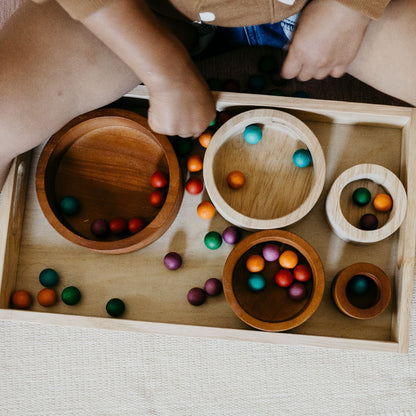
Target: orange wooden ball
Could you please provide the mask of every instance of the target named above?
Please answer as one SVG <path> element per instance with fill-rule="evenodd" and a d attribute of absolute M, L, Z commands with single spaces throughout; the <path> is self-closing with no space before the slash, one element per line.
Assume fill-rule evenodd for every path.
<path fill-rule="evenodd" d="M 244 174 L 240 171 L 235 170 L 229 173 L 227 177 L 227 181 L 230 187 L 234 189 L 239 189 L 244 186 L 245 182 L 245 178 Z"/>
<path fill-rule="evenodd" d="M 47 307 L 55 305 L 57 300 L 57 295 L 54 289 L 50 288 L 45 288 L 40 291 L 39 292 L 37 296 L 38 303 L 42 306 Z"/>
<path fill-rule="evenodd" d="M 201 156 L 197 154 L 192 154 L 194 155 L 189 156 L 187 163 L 187 168 L 189 172 L 198 172 L 202 170 L 203 166 L 203 160 Z"/>
<path fill-rule="evenodd" d="M 28 291 L 24 290 L 18 290 L 13 293 L 11 300 L 12 305 L 17 308 L 21 309 L 25 309 L 29 307 L 32 303 L 32 297 Z"/>
<path fill-rule="evenodd" d="M 197 209 L 197 213 L 200 218 L 205 219 L 210 219 L 215 216 L 216 210 L 216 209 L 214 205 L 209 201 L 203 201 L 198 205 Z"/>
<path fill-rule="evenodd" d="M 212 133 L 210 132 L 203 132 L 199 137 L 199 142 L 202 147 L 207 148 L 212 138 Z"/>
<path fill-rule="evenodd" d="M 246 266 L 247 270 L 254 273 L 259 272 L 263 270 L 265 265 L 265 261 L 262 256 L 254 254 L 249 257 L 246 261 Z"/>
<path fill-rule="evenodd" d="M 392 199 L 389 194 L 384 193 L 380 193 L 375 196 L 375 197 L 373 201 L 373 205 L 376 210 L 381 212 L 385 212 L 389 211 L 392 207 Z"/>
<path fill-rule="evenodd" d="M 293 269 L 298 263 L 298 256 L 294 251 L 290 250 L 286 250 L 282 252 L 279 258 L 279 264 L 284 268 L 289 269 Z"/>

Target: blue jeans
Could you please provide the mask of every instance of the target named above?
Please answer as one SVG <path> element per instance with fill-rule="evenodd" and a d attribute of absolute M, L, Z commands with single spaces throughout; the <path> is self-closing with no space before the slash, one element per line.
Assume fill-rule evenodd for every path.
<path fill-rule="evenodd" d="M 199 50 L 196 51 L 195 55 L 203 54 L 208 55 L 224 52 L 234 47 L 243 46 L 270 46 L 282 49 L 287 48 L 289 44 L 296 26 L 299 14 L 296 14 L 276 23 L 242 27 L 219 27 L 197 24 L 196 27 L 200 36 L 200 41 Z"/>

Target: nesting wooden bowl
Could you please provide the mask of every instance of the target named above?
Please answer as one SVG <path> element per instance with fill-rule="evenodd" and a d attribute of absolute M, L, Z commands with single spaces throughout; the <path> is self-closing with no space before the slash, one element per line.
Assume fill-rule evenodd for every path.
<path fill-rule="evenodd" d="M 382 166 L 375 164 L 360 164 L 352 167 L 346 170 L 340 175 L 336 179 L 332 185 L 326 199 L 326 213 L 329 223 L 336 234 L 345 241 L 364 244 L 378 242 L 388 237 L 396 231 L 402 223 L 405 217 L 407 206 L 407 197 L 405 189 L 398 177 L 388 169 Z M 374 230 L 363 230 L 358 227 L 359 217 L 369 210 L 372 206 L 359 208 L 352 203 L 351 194 L 354 189 L 353 184 L 356 187 L 363 186 L 373 189 L 372 195 L 377 192 L 387 192 L 391 197 L 393 201 L 392 209 L 387 213 L 373 212 L 380 219 L 378 228 Z M 348 188 L 350 193 L 345 192 Z"/>
<path fill-rule="evenodd" d="M 221 215 L 235 225 L 248 230 L 260 230 L 282 228 L 300 220 L 313 208 L 323 189 L 326 168 L 324 155 L 320 144 L 313 132 L 301 121 L 288 113 L 271 109 L 254 109 L 234 116 L 220 127 L 214 135 L 205 153 L 203 173 L 206 189 L 212 201 Z M 312 157 L 312 165 L 305 168 L 298 168 L 292 161 L 293 152 L 301 148 L 308 149 Z M 256 144 L 247 144 L 244 138 L 244 131 L 246 127 L 255 124 L 262 128 L 262 139 Z M 246 179 L 245 185 L 237 190 L 230 187 L 227 182 L 228 173 L 236 170 L 242 172 Z"/>
<path fill-rule="evenodd" d="M 116 109 L 100 109 L 81 115 L 70 122 L 50 138 L 41 152 L 36 173 L 36 190 L 41 209 L 49 222 L 59 234 L 73 243 L 86 248 L 105 253 L 125 253 L 141 249 L 158 239 L 169 227 L 178 213 L 183 195 L 183 187 L 180 168 L 173 148 L 166 137 L 152 132 L 149 128 L 145 118 L 133 112 Z M 136 234 L 120 236 L 110 235 L 103 239 L 96 237 L 90 230 L 92 221 L 99 218 L 110 220 L 115 217 L 132 218 L 137 216 L 144 218 L 148 225 Z M 150 183 L 151 175 L 158 170 L 165 172 L 169 178 L 165 202 L 161 208 L 155 208 L 149 201 L 150 194 L 155 190 Z M 59 207 L 59 201 L 65 196 L 73 196 L 79 200 L 81 208 L 77 215 L 69 216 L 63 214 Z"/>
<path fill-rule="evenodd" d="M 266 331 L 275 332 L 288 330 L 297 327 L 309 319 L 319 306 L 323 296 L 325 284 L 324 269 L 319 256 L 311 245 L 297 235 L 283 230 L 266 230 L 254 233 L 247 237 L 235 246 L 227 258 L 223 271 L 223 284 L 226 300 L 235 314 L 244 322 L 254 328 Z M 246 267 L 246 259 L 253 254 L 260 254 L 265 244 L 270 242 L 277 243 L 282 250 L 287 249 L 295 250 L 298 254 L 300 263 L 308 264 L 312 271 L 312 278 L 306 283 L 307 295 L 303 300 L 293 300 L 288 295 L 287 288 L 282 288 L 277 285 L 274 280 L 275 273 L 281 268 L 277 262 L 266 262 L 265 268 L 262 273 L 266 280 L 265 288 L 258 292 L 253 292 L 248 288 L 247 281 L 250 274 Z"/>
<path fill-rule="evenodd" d="M 348 316 L 358 319 L 368 319 L 373 318 L 381 314 L 386 308 L 390 302 L 391 296 L 391 285 L 388 276 L 376 265 L 369 263 L 357 263 L 344 268 L 334 279 L 332 285 L 332 296 L 335 303 L 341 312 Z M 369 278 L 370 283 L 369 288 L 365 294 L 361 295 L 354 294 L 348 287 L 349 282 L 356 276 L 364 276 Z"/>

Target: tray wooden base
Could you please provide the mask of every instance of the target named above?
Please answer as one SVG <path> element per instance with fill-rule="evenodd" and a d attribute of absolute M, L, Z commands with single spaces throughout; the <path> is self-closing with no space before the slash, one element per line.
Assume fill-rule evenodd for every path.
<path fill-rule="evenodd" d="M 218 250 L 208 250 L 203 243 L 205 233 L 212 230 L 222 232 L 229 224 L 217 214 L 210 222 L 197 217 L 196 207 L 208 194 L 195 195 L 185 194 L 178 216 L 168 231 L 156 242 L 138 252 L 116 256 L 91 252 L 70 243 L 53 230 L 44 217 L 36 200 L 34 185 L 34 170 L 40 149 L 33 153 L 32 171 L 28 172 L 29 155 L 19 158 L 12 169 L 2 196 L 0 211 L 0 274 L 1 280 L 0 303 L 0 319 L 16 319 L 64 325 L 73 325 L 189 336 L 216 337 L 249 341 L 313 345 L 341 348 L 357 348 L 407 352 L 414 270 L 416 201 L 416 173 L 414 169 L 416 134 L 415 114 L 414 109 L 242 94 L 221 93 L 216 96 L 218 110 L 246 110 L 251 108 L 270 107 L 287 111 L 303 120 L 320 140 L 328 164 L 324 190 L 316 205 L 307 216 L 286 229 L 298 234 L 314 247 L 323 262 L 326 278 L 324 297 L 317 311 L 306 323 L 286 333 L 267 333 L 249 328 L 234 315 L 222 295 L 212 298 L 199 308 L 188 305 L 186 298 L 187 291 L 194 286 L 202 286 L 209 277 L 221 277 L 225 261 L 232 247 L 224 243 Z M 345 242 L 333 233 L 325 218 L 325 199 L 331 184 L 342 171 L 359 163 L 376 163 L 386 167 L 399 176 L 409 196 L 406 218 L 399 230 L 387 239 L 365 247 Z M 340 313 L 331 298 L 330 289 L 333 278 L 340 270 L 357 261 L 374 263 L 388 275 L 394 288 L 392 303 L 379 317 L 359 322 Z M 73 307 L 60 303 L 48 309 L 35 304 L 30 311 L 13 310 L 8 306 L 12 290 L 24 288 L 35 294 L 41 289 L 38 279 L 39 272 L 46 267 L 56 268 L 62 278 L 58 290 L 69 285 L 78 286 L 83 294 L 83 302 Z M 122 298 L 126 304 L 126 312 L 122 319 L 107 318 L 105 303 L 112 297 Z M 168 271 L 163 264 L 163 256 L 170 251 L 176 251 L 183 256 L 183 266 L 175 271 Z M 137 99 L 137 107 L 146 106 L 146 90 L 139 88 L 128 95 Z M 26 205 L 24 201 L 25 190 L 25 172 L 29 173 Z M 196 149 L 203 150 L 196 142 Z"/>

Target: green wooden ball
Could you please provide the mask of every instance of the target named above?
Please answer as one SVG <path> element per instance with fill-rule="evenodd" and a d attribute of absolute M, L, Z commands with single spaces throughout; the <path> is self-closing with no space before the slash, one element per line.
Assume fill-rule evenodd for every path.
<path fill-rule="evenodd" d="M 353 192 L 352 197 L 354 203 L 359 206 L 364 206 L 368 204 L 371 200 L 371 194 L 370 192 L 367 188 L 363 187 L 359 187 Z"/>
<path fill-rule="evenodd" d="M 68 305 L 74 305 L 78 303 L 80 301 L 81 297 L 81 293 L 78 288 L 74 286 L 70 286 L 65 288 L 62 292 L 61 297 L 63 302 Z"/>
<path fill-rule="evenodd" d="M 113 317 L 118 317 L 122 315 L 124 313 L 125 309 L 125 305 L 123 301 L 121 299 L 117 298 L 113 298 L 108 301 L 106 305 L 106 310 L 109 315 Z"/>
<path fill-rule="evenodd" d="M 216 250 L 217 249 L 221 246 L 222 242 L 222 238 L 221 234 L 215 231 L 211 231 L 206 234 L 204 238 L 204 242 L 206 247 L 212 250 Z"/>

